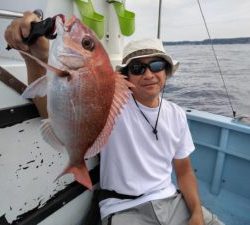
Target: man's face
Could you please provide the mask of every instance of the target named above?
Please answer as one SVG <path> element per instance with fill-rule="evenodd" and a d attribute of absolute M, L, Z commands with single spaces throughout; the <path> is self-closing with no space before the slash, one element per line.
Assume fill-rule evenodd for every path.
<path fill-rule="evenodd" d="M 133 92 L 134 98 L 143 104 L 144 104 L 150 107 L 154 107 L 155 106 L 150 106 L 152 102 L 153 105 L 157 103 L 156 107 L 158 104 L 159 95 L 161 91 L 165 84 L 166 78 L 166 74 L 165 69 L 163 69 L 158 72 L 153 72 L 147 67 L 145 71 L 142 75 L 134 75 L 130 69 L 129 68 L 128 73 L 129 81 L 135 85 L 135 88 L 131 88 Z M 155 57 L 145 57 L 147 58 L 143 58 L 137 59 L 130 63 L 131 64 L 136 63 L 134 62 L 141 64 L 139 63 L 147 64 L 151 62 L 160 61 L 158 60 L 162 61 L 162 59 Z"/>

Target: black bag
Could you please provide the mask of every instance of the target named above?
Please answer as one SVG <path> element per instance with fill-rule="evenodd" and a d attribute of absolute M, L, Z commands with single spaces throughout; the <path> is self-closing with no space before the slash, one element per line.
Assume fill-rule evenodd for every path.
<path fill-rule="evenodd" d="M 108 198 L 128 199 L 135 199 L 142 196 L 143 195 L 136 196 L 123 194 L 117 193 L 118 192 L 102 189 L 96 189 L 98 190 L 94 190 L 92 201 L 90 208 L 90 209 L 86 218 L 85 224 L 83 225 L 97 225 L 101 224 L 101 219 L 99 206 L 99 202 Z"/>

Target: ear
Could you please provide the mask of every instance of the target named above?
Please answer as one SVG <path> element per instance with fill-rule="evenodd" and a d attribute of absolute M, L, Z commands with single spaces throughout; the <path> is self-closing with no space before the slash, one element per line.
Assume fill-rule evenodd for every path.
<path fill-rule="evenodd" d="M 165 68 L 165 70 L 167 77 L 172 76 L 173 72 L 173 68 L 171 64 L 166 61 Z"/>

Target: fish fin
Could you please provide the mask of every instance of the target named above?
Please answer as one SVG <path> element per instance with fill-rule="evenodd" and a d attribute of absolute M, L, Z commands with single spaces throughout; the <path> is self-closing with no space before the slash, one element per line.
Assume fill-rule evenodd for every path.
<path fill-rule="evenodd" d="M 44 97 L 47 93 L 47 76 L 42 76 L 30 84 L 25 90 L 22 94 L 22 97 L 27 98 L 34 98 L 38 96 L 40 97 Z"/>
<path fill-rule="evenodd" d="M 45 142 L 46 142 L 52 147 L 57 150 L 62 151 L 63 151 L 64 147 L 64 144 L 59 139 L 54 132 L 49 119 L 45 119 L 40 127 L 41 134 Z"/>
<path fill-rule="evenodd" d="M 102 147 L 105 145 L 110 135 L 114 125 L 116 117 L 119 115 L 124 104 L 126 104 L 129 98 L 129 93 L 131 93 L 130 89 L 128 88 L 133 87 L 134 87 L 134 85 L 125 79 L 125 77 L 117 73 L 116 78 L 115 87 L 115 91 L 111 107 L 110 112 L 108 116 L 107 121 L 103 129 L 93 144 L 87 151 L 85 154 L 85 158 L 90 158 L 94 156 L 100 152 Z"/>
<path fill-rule="evenodd" d="M 28 53 L 24 51 L 20 50 L 18 50 L 20 53 L 25 55 L 34 60 L 39 64 L 48 70 L 52 71 L 55 74 L 61 77 L 66 77 L 70 76 L 70 73 L 67 71 L 61 70 L 48 64 Z"/>
<path fill-rule="evenodd" d="M 66 167 L 66 168 L 56 179 L 56 180 L 62 176 L 68 173 L 72 173 L 74 176 L 76 181 L 77 181 L 84 186 L 91 190 L 93 186 L 92 183 L 88 170 L 86 166 L 85 161 L 80 165 L 78 166 L 70 166 Z"/>

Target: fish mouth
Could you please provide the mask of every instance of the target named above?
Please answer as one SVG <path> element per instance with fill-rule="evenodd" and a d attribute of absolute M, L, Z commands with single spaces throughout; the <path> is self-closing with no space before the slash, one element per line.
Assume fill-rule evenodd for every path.
<path fill-rule="evenodd" d="M 58 14 L 53 17 L 52 18 L 52 19 L 54 23 L 54 29 L 56 28 L 55 24 L 56 26 L 56 20 L 60 20 L 61 25 L 62 24 L 65 24 L 66 19 L 65 15 L 61 14 Z"/>
<path fill-rule="evenodd" d="M 55 34 L 59 35 L 63 34 L 65 25 L 65 16 L 62 14 L 57 14 L 57 15 L 52 18 L 52 19 L 54 23 L 53 28 L 52 26 L 53 34 Z"/>
<path fill-rule="evenodd" d="M 55 39 L 57 36 L 57 26 L 59 26 L 59 23 L 62 27 L 65 22 L 65 15 L 61 14 L 58 14 L 56 15 L 50 19 L 52 19 L 52 21 L 51 27 L 49 31 L 49 32 L 45 34 L 45 38 L 46 37 L 49 39 Z"/>
<path fill-rule="evenodd" d="M 78 19 L 76 16 L 72 16 L 68 21 L 64 23 L 64 25 L 65 31 L 70 32 L 75 23 L 77 23 Z"/>

